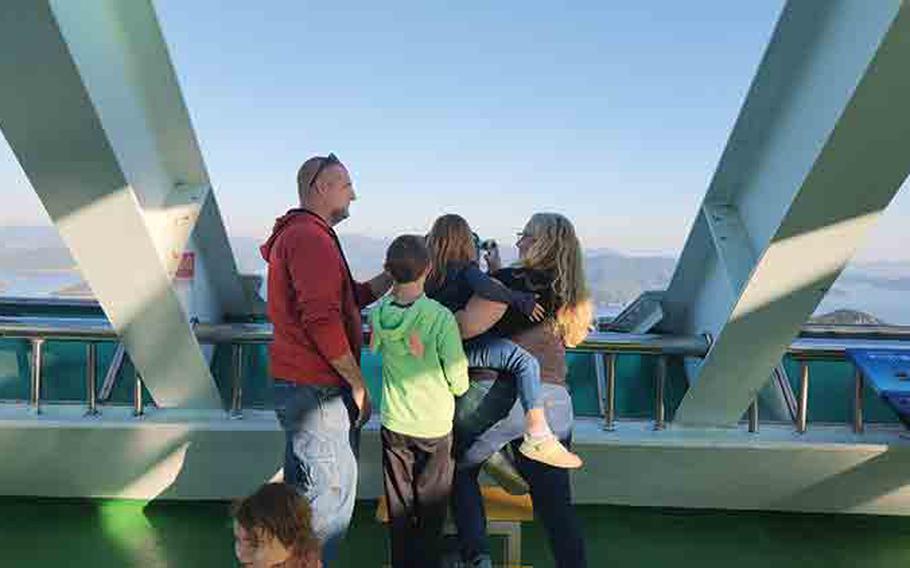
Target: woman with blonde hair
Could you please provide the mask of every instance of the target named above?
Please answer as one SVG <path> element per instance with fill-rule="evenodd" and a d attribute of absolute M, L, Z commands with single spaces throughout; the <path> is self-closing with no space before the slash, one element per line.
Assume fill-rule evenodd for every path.
<path fill-rule="evenodd" d="M 537 296 L 534 292 L 511 290 L 479 269 L 477 264 L 478 248 L 475 236 L 465 219 L 458 215 L 448 214 L 440 217 L 435 221 L 427 239 L 430 256 L 430 272 L 426 285 L 426 295 L 456 313 L 463 309 L 471 297 L 477 297 L 498 303 L 504 308 L 511 306 L 520 314 L 533 322 L 540 322 L 546 314 L 545 309 L 537 303 Z M 547 422 L 541 395 L 540 367 L 533 355 L 515 343 L 495 333 L 486 333 L 466 340 L 463 347 L 470 367 L 492 369 L 510 374 L 514 378 L 518 396 L 525 411 L 524 439 L 518 450 L 527 457 L 555 467 L 576 468 L 582 466 L 582 460 L 566 448 L 553 433 Z"/>
<path fill-rule="evenodd" d="M 488 331 L 509 338 L 536 357 L 541 368 L 542 396 L 548 424 L 564 445 L 570 446 L 573 419 L 572 402 L 566 384 L 565 348 L 580 344 L 590 331 L 593 311 L 584 273 L 583 253 L 572 223 L 558 213 L 536 213 L 518 235 L 519 262 L 513 267 L 497 271 L 492 275 L 512 290 L 534 293 L 547 314 L 543 322 L 534 322 L 514 308 L 476 296 L 470 299 L 463 310 L 456 314 L 464 337 L 472 337 Z M 515 388 L 511 381 L 487 370 L 471 371 L 471 387 L 458 403 L 455 421 L 457 467 L 453 491 L 453 503 L 462 557 L 471 566 L 490 566 L 489 545 L 486 538 L 486 520 L 478 480 L 481 464 L 506 445 L 514 449 L 520 445 L 523 427 L 522 407 L 515 400 Z M 515 465 L 528 484 L 536 515 L 543 523 L 557 567 L 586 567 L 586 555 L 581 526 L 573 508 L 568 470 L 549 466 L 526 458 L 513 450 Z"/>

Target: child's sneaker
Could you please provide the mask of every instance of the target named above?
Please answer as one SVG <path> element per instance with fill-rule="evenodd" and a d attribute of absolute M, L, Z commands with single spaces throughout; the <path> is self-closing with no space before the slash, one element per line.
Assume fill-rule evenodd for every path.
<path fill-rule="evenodd" d="M 511 462 L 509 458 L 504 455 L 502 451 L 497 451 L 483 464 L 483 470 L 491 477 L 508 493 L 512 495 L 523 495 L 529 493 L 529 487 L 527 483 Z"/>
<path fill-rule="evenodd" d="M 519 451 L 528 458 L 555 467 L 567 469 L 573 469 L 580 468 L 583 463 L 580 457 L 568 450 L 553 434 L 541 437 L 532 437 L 526 434 L 520 447 Z"/>

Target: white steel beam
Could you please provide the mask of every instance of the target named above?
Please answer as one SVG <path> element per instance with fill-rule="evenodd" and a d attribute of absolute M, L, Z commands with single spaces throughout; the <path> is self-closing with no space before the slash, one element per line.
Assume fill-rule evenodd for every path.
<path fill-rule="evenodd" d="M 898 0 L 792 0 L 786 4 L 680 258 L 665 299 L 665 328 L 682 333 L 711 333 L 715 342 L 701 366 L 690 366 L 690 388 L 674 417 L 682 425 L 729 425 L 736 422 L 765 383 L 791 341 L 860 244 L 863 236 L 890 202 L 910 169 L 910 7 Z"/>
<path fill-rule="evenodd" d="M 197 143 L 151 4 L 146 0 L 90 0 L 85 2 L 10 0 L 0 6 L 0 127 L 29 179 L 139 371 L 158 406 L 188 406 L 217 409 L 221 403 L 207 361 L 190 327 L 189 317 L 218 321 L 225 313 L 244 309 L 244 294 Z M 195 302 L 182 302 L 173 284 L 174 273 L 185 249 L 197 252 L 197 263 Z"/>

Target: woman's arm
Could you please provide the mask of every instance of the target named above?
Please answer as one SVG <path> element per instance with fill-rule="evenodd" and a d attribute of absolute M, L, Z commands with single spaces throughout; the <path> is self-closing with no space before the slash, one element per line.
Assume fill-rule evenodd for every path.
<path fill-rule="evenodd" d="M 502 303 L 488 300 L 475 295 L 470 298 L 464 309 L 459 311 L 455 315 L 462 338 L 467 339 L 478 336 L 492 327 L 505 313 L 508 305 Z"/>
<path fill-rule="evenodd" d="M 475 265 L 469 265 L 463 272 L 464 279 L 474 296 L 487 300 L 506 304 L 514 307 L 534 321 L 539 321 L 544 315 L 543 308 L 536 303 L 536 296 L 532 293 L 511 289 L 500 281 L 483 272 Z"/>

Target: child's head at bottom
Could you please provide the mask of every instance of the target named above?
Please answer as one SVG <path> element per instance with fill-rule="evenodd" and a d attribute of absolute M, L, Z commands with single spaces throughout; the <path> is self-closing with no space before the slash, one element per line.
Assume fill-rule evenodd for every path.
<path fill-rule="evenodd" d="M 402 235 L 393 240 L 386 253 L 385 270 L 391 277 L 396 285 L 413 284 L 418 284 L 422 286 L 429 271 L 430 260 L 425 238 L 417 235 Z"/>
<path fill-rule="evenodd" d="M 232 512 L 236 556 L 241 565 L 253 568 L 280 566 L 319 566 L 319 545 L 313 534 L 311 520 L 311 511 L 308 502 L 290 485 L 283 483 L 267 483 L 251 495 L 235 503 Z"/>

